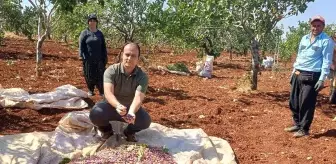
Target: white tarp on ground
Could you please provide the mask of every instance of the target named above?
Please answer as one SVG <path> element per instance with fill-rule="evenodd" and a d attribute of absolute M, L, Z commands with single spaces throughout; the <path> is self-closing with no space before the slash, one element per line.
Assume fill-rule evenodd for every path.
<path fill-rule="evenodd" d="M 100 143 L 97 137 L 93 137 L 94 131 L 91 123 L 88 117 L 88 111 L 79 111 L 70 113 L 63 117 L 55 131 L 51 132 L 37 132 L 13 135 L 0 136 L 0 164 L 16 164 L 20 163 L 25 164 L 27 163 L 32 164 L 36 163 L 57 164 L 65 157 L 72 159 L 74 157 L 91 155 L 101 148 L 103 143 Z M 208 136 L 202 129 L 175 129 L 166 127 L 153 122 L 149 128 L 140 132 L 136 136 L 140 143 L 144 143 L 153 146 L 165 146 L 169 149 L 169 153 L 173 155 L 175 160 L 179 163 L 192 163 L 196 164 L 203 163 L 209 163 L 213 164 L 220 163 L 236 163 L 234 153 L 228 142 L 220 138 Z M 115 134 L 106 142 L 121 142 L 114 138 Z M 113 127 L 118 126 L 113 123 Z"/>
<path fill-rule="evenodd" d="M 37 110 L 44 108 L 70 109 L 82 109 L 88 107 L 88 104 L 81 98 L 87 98 L 88 94 L 82 90 L 78 89 L 71 85 L 65 85 L 58 87 L 53 91 L 45 93 L 30 94 L 26 91 L 20 88 L 16 88 L 2 89 L 0 87 L 0 108 L 8 108 L 12 107 L 36 109 Z"/>

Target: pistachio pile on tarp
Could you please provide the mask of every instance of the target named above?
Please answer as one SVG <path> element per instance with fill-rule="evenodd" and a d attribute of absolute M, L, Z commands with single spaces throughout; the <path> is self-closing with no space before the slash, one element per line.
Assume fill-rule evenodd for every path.
<path fill-rule="evenodd" d="M 94 155 L 89 157 L 83 158 L 73 159 L 70 163 L 76 164 L 77 163 L 93 164 L 110 163 L 128 163 L 147 164 L 151 163 L 172 164 L 176 164 L 176 163 L 173 158 L 173 156 L 168 153 L 168 149 L 164 147 L 150 147 L 144 144 L 135 144 L 131 145 L 123 145 L 113 148 L 109 148 L 102 150 L 98 152 Z"/>

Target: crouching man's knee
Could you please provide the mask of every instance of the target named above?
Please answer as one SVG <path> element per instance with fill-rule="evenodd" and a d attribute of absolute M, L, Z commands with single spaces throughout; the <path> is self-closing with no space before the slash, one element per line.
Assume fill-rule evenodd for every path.
<path fill-rule="evenodd" d="M 142 129 L 147 129 L 150 125 L 152 121 L 150 116 L 144 109 L 140 109 L 136 114 L 136 124 L 138 125 L 136 125 L 139 129 L 144 130 Z"/>
<path fill-rule="evenodd" d="M 146 114 L 149 116 L 145 119 L 147 120 L 144 120 L 143 130 L 144 129 L 145 129 L 149 128 L 152 121 L 150 116 L 148 115 L 150 114 Z"/>
<path fill-rule="evenodd" d="M 110 104 L 103 102 L 99 102 L 101 103 L 98 103 L 91 109 L 89 117 L 92 123 L 96 126 L 105 126 L 109 124 L 109 122 L 110 118 L 108 117 L 112 114 L 109 113 L 111 106 Z"/>

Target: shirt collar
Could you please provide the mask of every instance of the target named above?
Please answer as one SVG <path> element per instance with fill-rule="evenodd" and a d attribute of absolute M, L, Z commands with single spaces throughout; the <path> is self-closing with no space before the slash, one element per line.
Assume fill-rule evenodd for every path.
<path fill-rule="evenodd" d="M 136 66 L 130 75 L 133 76 L 135 76 L 139 70 L 139 68 L 140 67 Z M 125 72 L 124 67 L 121 62 L 120 65 L 121 73 L 128 76 L 129 75 Z"/>
<path fill-rule="evenodd" d="M 322 32 L 317 36 L 314 38 L 319 39 L 322 37 L 322 36 L 324 32 Z M 310 39 L 312 34 L 313 33 L 309 33 L 306 37 L 308 39 Z"/>

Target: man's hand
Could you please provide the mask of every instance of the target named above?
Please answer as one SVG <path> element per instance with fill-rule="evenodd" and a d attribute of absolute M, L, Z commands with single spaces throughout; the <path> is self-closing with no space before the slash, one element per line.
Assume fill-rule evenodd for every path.
<path fill-rule="evenodd" d="M 314 90 L 318 92 L 323 89 L 324 85 L 324 82 L 321 80 L 320 80 L 315 84 L 314 88 L 316 89 Z"/>
<path fill-rule="evenodd" d="M 122 116 L 125 116 L 127 112 L 127 108 L 123 105 L 122 104 L 118 104 L 116 109 L 118 113 Z"/>
<path fill-rule="evenodd" d="M 134 124 L 135 123 L 135 119 L 136 117 L 134 113 L 130 112 L 125 116 L 122 118 L 129 124 Z"/>

